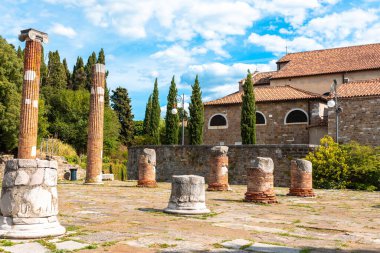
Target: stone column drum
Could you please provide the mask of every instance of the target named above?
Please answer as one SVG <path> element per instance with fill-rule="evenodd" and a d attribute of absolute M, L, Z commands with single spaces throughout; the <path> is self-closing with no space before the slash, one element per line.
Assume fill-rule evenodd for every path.
<path fill-rule="evenodd" d="M 164 212 L 168 213 L 190 215 L 195 214 L 205 214 L 210 213 L 210 210 L 206 208 L 205 199 L 205 182 L 204 177 L 193 175 L 181 175 L 177 176 L 172 176 L 172 185 L 171 194 L 168 206 L 164 211 Z"/>
<path fill-rule="evenodd" d="M 307 197 L 314 197 L 315 195 L 313 191 L 312 184 L 312 163 L 309 161 L 302 159 L 296 159 L 291 161 L 291 184 L 290 189 L 288 195 L 292 196 Z"/>
<path fill-rule="evenodd" d="M 155 170 L 156 162 L 156 153 L 154 149 L 151 149 L 145 148 L 139 158 L 138 170 L 138 174 L 139 178 L 137 186 L 140 187 L 147 187 L 152 188 L 157 187 L 156 178 L 156 168 Z"/>
<path fill-rule="evenodd" d="M 274 166 L 273 162 L 271 158 L 263 157 L 257 157 L 254 162 L 253 167 L 247 168 L 247 191 L 245 194 L 245 201 L 249 202 L 266 203 L 278 203 L 273 189 L 274 183 L 274 179 L 273 174 Z"/>
<path fill-rule="evenodd" d="M 226 191 L 231 190 L 228 183 L 228 155 L 227 157 L 228 147 L 226 146 L 216 146 L 211 148 L 210 169 L 208 186 L 207 191 Z"/>
<path fill-rule="evenodd" d="M 60 225 L 57 218 L 58 212 L 57 177 L 57 162 L 55 161 L 28 159 L 15 159 L 7 162 L 3 179 L 0 206 L 1 213 L 0 220 L 0 236 L 7 238 L 27 239 L 61 235 L 65 233 L 65 228 Z"/>
<path fill-rule="evenodd" d="M 105 75 L 106 71 L 104 64 L 95 64 L 92 69 L 93 82 L 91 87 L 90 106 L 89 123 L 88 132 L 87 155 L 87 166 L 85 184 L 102 184 L 102 167 L 103 145 L 103 136 L 104 114 Z"/>
<path fill-rule="evenodd" d="M 38 124 L 38 105 L 39 95 L 40 73 L 41 55 L 42 47 L 41 43 L 48 43 L 48 34 L 32 29 L 28 29 L 26 30 L 22 30 L 19 36 L 20 41 L 26 41 L 26 46 L 24 52 L 24 78 L 22 92 L 19 138 L 18 151 L 18 158 L 23 159 L 32 159 L 36 157 L 36 153 Z"/>

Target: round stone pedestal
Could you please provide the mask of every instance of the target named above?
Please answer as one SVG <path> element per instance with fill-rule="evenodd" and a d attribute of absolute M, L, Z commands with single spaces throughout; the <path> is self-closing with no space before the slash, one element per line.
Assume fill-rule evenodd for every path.
<path fill-rule="evenodd" d="M 143 151 L 143 154 L 139 156 L 138 173 L 139 177 L 137 186 L 140 187 L 145 187 L 152 188 L 157 187 L 156 178 L 156 168 L 155 170 L 156 162 L 156 153 L 154 149 L 149 149 L 145 148 Z"/>
<path fill-rule="evenodd" d="M 4 174 L 0 204 L 1 215 L 0 218 L 0 236 L 6 238 L 27 239 L 61 235 L 65 233 L 65 228 L 60 225 L 57 218 L 58 212 L 57 173 L 57 162 L 55 161 L 28 159 L 15 159 L 7 162 Z"/>
<path fill-rule="evenodd" d="M 261 157 L 257 157 L 254 162 L 253 167 L 247 168 L 247 191 L 245 194 L 245 201 L 250 202 L 265 203 L 269 204 L 270 203 L 277 203 L 277 201 L 273 188 L 274 183 L 274 179 L 273 174 L 274 166 L 273 162 L 271 158 Z"/>
<path fill-rule="evenodd" d="M 205 182 L 204 177 L 193 175 L 183 175 L 179 176 L 172 176 L 172 187 L 171 194 L 168 206 L 163 212 L 169 213 L 190 215 L 197 214 L 203 214 L 210 213 L 210 210 L 206 208 L 205 199 Z"/>
<path fill-rule="evenodd" d="M 212 148 L 211 147 L 210 169 L 208 186 L 207 191 L 227 191 L 231 190 L 228 183 L 228 155 L 227 157 L 228 147 L 226 146 L 216 146 Z"/>
<path fill-rule="evenodd" d="M 291 161 L 291 184 L 290 189 L 288 195 L 292 196 L 307 197 L 314 197 L 315 195 L 312 186 L 312 163 L 309 161 L 302 159 L 296 159 Z"/>

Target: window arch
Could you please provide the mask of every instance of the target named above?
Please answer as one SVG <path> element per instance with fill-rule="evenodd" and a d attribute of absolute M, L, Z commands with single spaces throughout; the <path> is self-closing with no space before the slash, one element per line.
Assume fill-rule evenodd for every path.
<path fill-rule="evenodd" d="M 284 124 L 308 124 L 309 120 L 308 115 L 304 110 L 299 108 L 297 108 L 290 110 L 286 115 L 284 120 Z"/>
<path fill-rule="evenodd" d="M 256 111 L 256 125 L 266 125 L 266 119 L 265 115 L 261 112 L 260 111 Z"/>
<path fill-rule="evenodd" d="M 209 120 L 208 127 L 210 129 L 223 129 L 228 128 L 228 122 L 227 118 L 225 114 L 215 114 L 211 116 Z"/>

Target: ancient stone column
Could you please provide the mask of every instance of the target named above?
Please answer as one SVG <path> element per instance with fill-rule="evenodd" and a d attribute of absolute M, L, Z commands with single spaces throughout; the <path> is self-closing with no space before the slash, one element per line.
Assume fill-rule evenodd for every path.
<path fill-rule="evenodd" d="M 40 73 L 42 42 L 47 43 L 48 41 L 48 34 L 32 29 L 28 29 L 26 30 L 22 30 L 19 36 L 20 41 L 26 41 L 26 46 L 24 52 L 24 78 L 22 92 L 20 123 L 19 135 L 18 154 L 18 158 L 23 159 L 31 159 L 36 157 L 37 136 L 38 126 L 38 107 L 39 95 Z"/>
<path fill-rule="evenodd" d="M 92 69 L 92 73 L 93 81 L 91 89 L 90 106 L 89 123 L 88 132 L 87 155 L 87 164 L 86 177 L 85 184 L 102 184 L 102 167 L 103 145 L 103 135 L 104 115 L 105 73 L 105 65 L 101 64 L 95 64 Z"/>
<path fill-rule="evenodd" d="M 204 177 L 193 175 L 182 175 L 178 176 L 172 176 L 172 185 L 171 194 L 168 206 L 164 211 L 165 213 L 183 214 L 189 215 L 194 214 L 205 214 L 210 212 L 210 210 L 206 208 L 205 199 L 205 182 Z"/>
<path fill-rule="evenodd" d="M 156 168 L 155 170 L 156 162 L 156 153 L 154 149 L 151 149 L 145 148 L 139 158 L 138 170 L 139 178 L 137 186 L 140 187 L 148 187 L 150 188 L 157 187 L 156 178 Z"/>
<path fill-rule="evenodd" d="M 55 161 L 28 159 L 15 159 L 7 161 L 3 180 L 0 205 L 1 214 L 0 219 L 0 236 L 7 238 L 27 239 L 61 235 L 65 233 L 65 228 L 60 225 L 57 218 L 58 212 L 57 177 L 57 162 Z"/>
<path fill-rule="evenodd" d="M 263 157 L 257 157 L 254 162 L 253 166 L 247 168 L 247 191 L 245 194 L 245 201 L 249 202 L 266 203 L 277 203 L 276 197 L 273 189 L 274 183 L 274 179 L 273 174 L 274 166 L 273 162 L 271 158 Z"/>
<path fill-rule="evenodd" d="M 309 161 L 302 159 L 296 159 L 291 161 L 291 183 L 290 190 L 288 194 L 288 195 L 292 196 L 309 197 L 314 197 L 315 195 L 313 191 L 312 184 L 312 163 Z"/>
<path fill-rule="evenodd" d="M 231 190 L 228 183 L 228 155 L 227 157 L 228 147 L 226 146 L 216 146 L 211 148 L 210 169 L 209 175 L 208 186 L 207 191 L 226 191 Z"/>

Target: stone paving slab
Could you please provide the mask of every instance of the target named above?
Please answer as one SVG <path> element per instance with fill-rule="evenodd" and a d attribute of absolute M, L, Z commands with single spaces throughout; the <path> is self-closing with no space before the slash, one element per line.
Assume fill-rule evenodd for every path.
<path fill-rule="evenodd" d="M 65 242 L 56 243 L 56 246 L 58 250 L 69 250 L 69 251 L 81 249 L 87 247 L 89 244 L 80 243 L 75 241 L 63 241 Z"/>
<path fill-rule="evenodd" d="M 46 253 L 50 252 L 49 250 L 40 244 L 36 242 L 29 242 L 27 243 L 19 244 L 8 247 L 2 246 L 2 248 L 6 251 L 13 253 Z"/>
<path fill-rule="evenodd" d="M 300 251 L 299 249 L 286 247 L 282 246 L 273 245 L 261 243 L 254 243 L 253 245 L 245 249 L 248 251 L 262 252 L 269 253 L 299 253 Z"/>
<path fill-rule="evenodd" d="M 221 243 L 222 246 L 226 248 L 233 249 L 240 249 L 244 246 L 246 246 L 253 243 L 254 242 L 242 239 L 235 239 L 237 240 L 228 241 Z"/>

